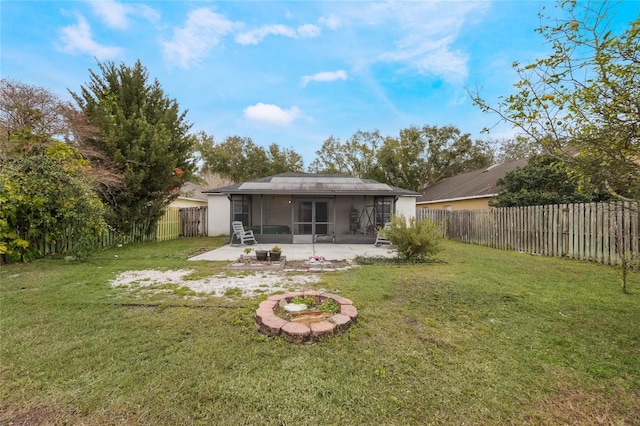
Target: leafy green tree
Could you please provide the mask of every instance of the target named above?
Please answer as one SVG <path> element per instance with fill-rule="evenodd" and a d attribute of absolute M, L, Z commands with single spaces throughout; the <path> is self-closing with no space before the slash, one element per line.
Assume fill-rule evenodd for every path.
<path fill-rule="evenodd" d="M 267 156 L 265 151 L 254 143 L 251 138 L 236 136 L 227 137 L 222 143 L 216 144 L 212 136 L 201 133 L 199 136 L 199 141 L 198 150 L 204 163 L 205 171 L 212 173 L 216 173 L 235 182 L 241 182 L 251 180 L 257 177 L 262 177 L 267 176 Z"/>
<path fill-rule="evenodd" d="M 316 153 L 316 157 L 309 167 L 309 171 L 313 173 L 344 174 L 349 174 L 350 167 L 345 160 L 346 158 L 346 149 L 344 144 L 337 138 L 331 136 L 324 141 L 322 146 Z"/>
<path fill-rule="evenodd" d="M 614 193 L 624 198 L 640 199 L 640 133 L 638 129 L 640 118 L 640 15 L 623 31 L 616 31 L 610 20 L 616 9 L 611 2 L 590 2 L 560 1 L 558 7 L 564 15 L 560 18 L 548 18 L 541 13 L 542 24 L 537 30 L 553 49 L 549 55 L 526 65 L 514 63 L 514 68 L 521 80 L 515 84 L 516 92 L 501 98 L 497 105 L 491 105 L 477 93 L 470 94 L 483 111 L 495 113 L 503 120 L 518 128 L 522 134 L 573 167 L 575 171 L 595 183 L 605 185 Z"/>
<path fill-rule="evenodd" d="M 64 237 L 74 240 L 72 251 L 81 255 L 91 248 L 95 238 L 107 228 L 103 218 L 104 206 L 94 190 L 92 184 L 86 173 L 89 168 L 88 162 L 82 158 L 78 150 L 67 144 L 55 140 L 47 144 L 40 144 L 28 150 L 24 155 L 12 157 L 4 161 L 0 175 L 0 254 L 13 260 L 19 259 L 25 261 L 44 256 L 41 245 Z M 29 140 L 21 139 L 22 143 L 29 144 Z"/>
<path fill-rule="evenodd" d="M 343 143 L 333 136 L 327 139 L 320 150 L 316 151 L 317 158 L 310 164 L 309 171 L 319 173 L 341 173 L 380 181 L 409 190 L 420 191 L 436 180 L 490 165 L 493 155 L 490 146 L 481 141 L 473 143 L 468 134 L 461 134 L 460 130 L 452 126 L 439 127 L 434 126 L 412 127 L 400 130 L 398 137 L 382 137 L 378 130 L 371 132 L 358 131 L 350 139 Z"/>
<path fill-rule="evenodd" d="M 462 134 L 460 130 L 453 125 L 440 127 L 434 126 L 423 126 L 422 131 L 427 141 L 427 154 L 428 158 L 427 177 L 427 184 L 429 185 L 437 181 L 466 172 L 476 170 L 490 166 L 493 161 L 493 153 L 489 145 L 482 141 L 473 142 L 469 134 Z"/>
<path fill-rule="evenodd" d="M 494 200 L 490 201 L 490 205 L 494 207 L 505 207 L 539 205 L 578 203 L 604 201 L 610 197 L 605 188 L 599 188 L 583 180 L 569 169 L 564 163 L 560 162 L 554 157 L 546 155 L 547 156 L 535 156 L 530 158 L 527 165 L 508 172 L 504 177 L 498 180 L 497 184 L 505 187 L 504 191 Z"/>
<path fill-rule="evenodd" d="M 96 175 L 83 154 L 76 146 L 73 135 L 81 133 L 82 123 L 76 111 L 45 89 L 13 81 L 3 80 L 0 84 L 0 181 L 0 254 L 4 259 L 20 259 L 24 261 L 45 255 L 42 251 L 43 244 L 64 239 L 73 241 L 70 246 L 61 248 L 79 254 L 86 252 L 93 243 L 96 236 L 104 230 L 104 206 L 95 192 Z"/>
<path fill-rule="evenodd" d="M 266 152 L 267 156 L 268 171 L 267 175 L 274 175 L 287 172 L 294 172 L 298 173 L 303 171 L 304 163 L 302 157 L 295 151 L 291 149 L 281 148 L 277 144 L 273 143 L 268 148 Z"/>
<path fill-rule="evenodd" d="M 203 173 L 208 174 L 216 174 L 223 178 L 227 178 L 234 182 L 241 182 L 287 172 L 301 172 L 303 168 L 303 159 L 295 150 L 281 148 L 275 143 L 270 145 L 267 150 L 253 142 L 251 138 L 236 136 L 227 137 L 221 144 L 216 144 L 213 137 L 201 132 L 198 136 L 198 150 L 203 161 Z"/>
<path fill-rule="evenodd" d="M 416 191 L 421 191 L 427 186 L 439 180 L 469 171 L 489 166 L 492 162 L 493 152 L 490 146 L 482 141 L 473 142 L 468 134 L 462 134 L 460 130 L 453 126 L 436 127 L 426 125 L 420 128 L 414 126 L 400 131 L 399 138 L 387 137 L 377 156 L 383 180 L 392 185 Z"/>
<path fill-rule="evenodd" d="M 377 157 L 378 150 L 384 139 L 377 130 L 372 132 L 367 132 L 359 130 L 349 139 L 343 143 L 338 139 L 332 136 L 326 140 L 320 150 L 316 151 L 316 159 L 310 164 L 309 171 L 317 173 L 334 173 L 345 174 L 370 179 L 378 179 L 380 176 L 380 167 Z"/>
<path fill-rule="evenodd" d="M 400 131 L 399 138 L 387 137 L 379 151 L 377 157 L 382 176 L 383 176 L 383 181 L 391 185 L 410 190 L 417 191 L 424 189 L 428 174 L 429 166 L 426 156 L 426 151 L 428 146 L 428 142 L 423 132 L 418 127 L 411 127 Z"/>
<path fill-rule="evenodd" d="M 255 144 L 251 138 L 236 136 L 227 137 L 222 143 L 216 144 L 213 137 L 202 132 L 197 135 L 197 149 L 203 162 L 203 173 L 216 174 L 224 178 L 230 179 L 234 182 L 241 182 L 287 172 L 301 172 L 303 168 L 303 159 L 295 150 L 282 148 L 275 143 L 270 145 L 267 150 L 260 146 Z"/>
<path fill-rule="evenodd" d="M 113 170 L 112 164 L 104 153 L 100 152 L 86 143 L 87 139 L 97 134 L 97 129 L 87 123 L 86 117 L 69 103 L 61 101 L 56 95 L 43 88 L 5 79 L 1 79 L 0 84 L 0 160 L 15 156 L 21 156 L 37 145 L 48 146 L 54 139 L 63 141 L 77 149 L 83 157 L 91 162 L 92 166 L 84 171 L 95 185 L 95 189 L 103 194 L 109 194 L 123 187 L 123 177 Z"/>
<path fill-rule="evenodd" d="M 61 101 L 52 93 L 43 88 L 2 78 L 0 82 L 0 121 L 2 129 L 0 136 L 0 147 L 5 158 L 15 149 L 20 152 L 28 138 L 30 144 L 43 137 L 48 141 L 51 136 L 65 136 L 69 134 L 70 128 L 68 113 L 71 108 L 68 104 Z M 15 134 L 19 132 L 23 133 L 22 137 Z"/>
<path fill-rule="evenodd" d="M 189 180 L 196 167 L 193 160 L 194 138 L 188 134 L 191 126 L 186 120 L 186 112 L 180 112 L 178 102 L 167 98 L 158 81 L 149 82 L 148 71 L 138 60 L 132 68 L 122 64 L 118 66 L 110 62 L 98 63 L 100 74 L 90 69 L 90 81 L 77 93 L 72 92 L 73 97 L 92 125 L 100 130 L 99 135 L 88 138 L 87 143 L 106 155 L 114 168 L 124 176 L 124 188 L 104 195 L 104 201 L 110 207 L 112 214 L 110 222 L 123 232 L 129 232 L 135 224 L 145 233 L 150 233 L 166 207 L 177 195 L 177 190 L 185 180 Z"/>
<path fill-rule="evenodd" d="M 500 164 L 530 157 L 541 154 L 541 151 L 539 146 L 527 138 L 519 137 L 517 136 L 512 139 L 489 140 L 486 143 L 491 146 L 494 153 L 494 164 Z"/>

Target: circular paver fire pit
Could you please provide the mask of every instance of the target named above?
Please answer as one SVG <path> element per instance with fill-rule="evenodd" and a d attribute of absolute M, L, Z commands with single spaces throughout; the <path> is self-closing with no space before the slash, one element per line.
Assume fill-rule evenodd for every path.
<path fill-rule="evenodd" d="M 265 301 L 261 302 L 255 314 L 255 323 L 259 332 L 271 336 L 281 335 L 288 341 L 294 343 L 311 343 L 333 335 L 346 332 L 350 326 L 357 318 L 358 313 L 351 300 L 330 293 L 319 291 L 303 291 L 269 296 Z M 308 316 L 311 320 L 287 320 L 277 315 L 277 311 L 289 303 L 296 297 L 313 297 L 318 305 L 331 298 L 339 307 L 339 312 L 325 318 L 312 318 L 313 314 Z"/>

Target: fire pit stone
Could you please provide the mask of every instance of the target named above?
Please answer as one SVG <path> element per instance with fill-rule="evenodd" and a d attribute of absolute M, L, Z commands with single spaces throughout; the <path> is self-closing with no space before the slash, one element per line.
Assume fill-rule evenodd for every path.
<path fill-rule="evenodd" d="M 338 334 L 346 332 L 352 323 L 356 321 L 358 313 L 351 300 L 327 292 L 317 291 L 307 291 L 305 292 L 294 292 L 269 296 L 266 301 L 261 302 L 255 313 L 255 323 L 259 332 L 270 336 L 282 335 L 285 340 L 294 343 L 311 343 Z M 318 305 L 330 299 L 340 307 L 340 312 L 334 314 L 307 309 L 296 312 L 286 308 L 296 304 L 290 302 L 297 297 L 304 297 L 313 298 Z M 277 311 L 287 310 L 287 319 L 278 316 Z"/>

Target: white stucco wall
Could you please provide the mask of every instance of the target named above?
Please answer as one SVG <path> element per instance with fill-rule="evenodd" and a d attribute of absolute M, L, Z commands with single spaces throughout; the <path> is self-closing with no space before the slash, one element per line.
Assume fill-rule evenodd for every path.
<path fill-rule="evenodd" d="M 397 199 L 396 205 L 396 215 L 403 215 L 408 220 L 411 218 L 416 216 L 416 196 L 402 196 Z"/>
<path fill-rule="evenodd" d="M 230 235 L 230 202 L 225 194 L 208 194 L 208 236 Z"/>

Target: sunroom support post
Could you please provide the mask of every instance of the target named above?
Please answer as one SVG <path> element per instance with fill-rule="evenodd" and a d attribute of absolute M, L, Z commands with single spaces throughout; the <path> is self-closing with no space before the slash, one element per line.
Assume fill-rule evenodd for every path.
<path fill-rule="evenodd" d="M 291 231 L 292 241 L 295 234 L 295 227 L 294 223 L 295 219 L 295 214 L 294 209 L 295 209 L 294 205 L 295 203 L 293 194 L 291 195 L 290 196 L 290 201 L 289 199 L 291 218 Z"/>
<path fill-rule="evenodd" d="M 261 204 L 260 209 L 260 234 L 263 235 L 264 209 L 264 194 L 260 194 L 260 200 Z"/>
<path fill-rule="evenodd" d="M 227 199 L 229 200 L 229 207 L 230 213 L 229 211 L 229 216 L 231 220 L 229 224 L 228 223 L 229 228 L 229 232 L 230 238 L 229 244 L 230 244 L 234 241 L 232 241 L 234 232 L 233 231 L 232 223 L 234 220 L 234 213 L 233 196 L 229 195 L 227 195 Z"/>
<path fill-rule="evenodd" d="M 336 239 L 336 234 L 337 214 L 337 197 L 338 196 L 334 195 L 333 210 L 333 226 L 332 237 L 332 241 L 335 245 Z"/>

